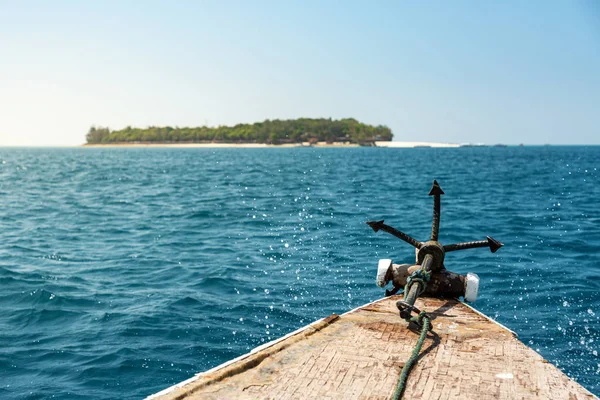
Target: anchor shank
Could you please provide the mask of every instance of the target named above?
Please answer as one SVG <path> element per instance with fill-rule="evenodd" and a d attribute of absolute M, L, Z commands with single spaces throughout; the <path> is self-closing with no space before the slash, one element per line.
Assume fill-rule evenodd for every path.
<path fill-rule="evenodd" d="M 400 314 L 401 318 L 406 319 L 410 318 L 411 311 L 411 307 L 415 305 L 416 300 L 420 293 L 424 291 L 426 287 L 426 282 L 421 284 L 422 283 L 413 282 L 409 283 L 408 292 L 404 294 L 404 302 L 409 306 L 404 306 L 400 305 Z M 420 269 L 426 272 L 431 271 L 431 267 L 433 262 L 433 256 L 430 254 L 426 254 L 424 258 Z"/>
<path fill-rule="evenodd" d="M 414 305 L 419 293 L 419 289 L 420 289 L 418 284 L 413 284 L 410 288 L 409 293 L 405 295 L 404 302 L 405 302 L 411 305 Z M 408 309 L 401 311 L 401 314 L 400 314 L 402 318 L 410 317 L 410 309 Z"/>
<path fill-rule="evenodd" d="M 408 243 L 417 248 L 421 248 L 422 244 L 421 242 L 402 232 L 388 225 L 384 224 L 384 220 L 379 221 L 370 221 L 366 223 L 376 232 L 382 230 Z"/>
<path fill-rule="evenodd" d="M 421 270 L 425 271 L 426 272 L 430 272 L 432 269 L 432 267 L 434 259 L 433 255 L 429 254 L 426 254 L 422 262 L 421 266 Z"/>
<path fill-rule="evenodd" d="M 426 287 L 420 287 L 420 284 L 414 283 L 410 284 L 409 292 L 404 301 L 413 306 L 420 292 L 422 292 Z M 433 257 L 431 254 L 427 254 L 424 258 L 420 269 L 426 272 L 431 271 L 431 267 L 433 262 Z"/>

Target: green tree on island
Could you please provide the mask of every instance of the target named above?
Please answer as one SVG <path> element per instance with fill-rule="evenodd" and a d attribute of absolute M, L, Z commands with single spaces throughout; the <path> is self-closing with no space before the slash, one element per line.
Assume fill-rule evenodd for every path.
<path fill-rule="evenodd" d="M 145 129 L 128 126 L 124 129 L 111 131 L 108 127 L 96 127 L 92 126 L 86 136 L 87 144 L 136 143 L 269 143 L 276 144 L 310 142 L 329 142 L 371 143 L 375 141 L 392 141 L 393 134 L 388 126 L 380 125 L 374 126 L 365 124 L 351 118 L 338 120 L 301 118 L 293 120 L 268 120 L 251 124 L 238 124 L 232 127 L 225 126 L 213 127 L 159 127 L 151 126 Z"/>

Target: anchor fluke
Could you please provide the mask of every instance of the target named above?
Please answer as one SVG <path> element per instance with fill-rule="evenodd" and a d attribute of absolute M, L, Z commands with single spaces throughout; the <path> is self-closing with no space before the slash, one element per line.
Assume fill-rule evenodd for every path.
<path fill-rule="evenodd" d="M 384 220 L 379 220 L 381 221 L 371 221 L 365 222 L 376 232 L 378 232 L 382 227 L 384 223 Z"/>
<path fill-rule="evenodd" d="M 489 247 L 491 252 L 494 253 L 503 246 L 503 243 L 500 242 L 496 240 L 489 236 L 487 236 L 487 239 Z"/>
<path fill-rule="evenodd" d="M 371 221 L 365 222 L 376 232 L 382 230 L 385 232 L 389 233 L 398 238 L 408 243 L 417 248 L 421 248 L 422 244 L 421 242 L 402 232 L 388 225 L 384 224 L 384 219 L 379 221 Z"/>
<path fill-rule="evenodd" d="M 443 190 L 442 190 L 437 181 L 438 180 L 434 180 L 433 183 L 432 187 L 429 193 L 429 196 L 438 195 L 438 196 L 441 195 L 445 194 Z"/>

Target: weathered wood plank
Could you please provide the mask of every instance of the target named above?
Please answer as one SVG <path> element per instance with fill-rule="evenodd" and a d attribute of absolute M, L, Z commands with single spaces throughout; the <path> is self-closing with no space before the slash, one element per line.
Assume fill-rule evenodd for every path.
<path fill-rule="evenodd" d="M 413 350 L 418 334 L 399 318 L 395 303 L 402 296 L 394 296 L 359 308 L 339 317 L 335 315 L 241 357 L 232 363 L 198 375 L 178 387 L 174 387 L 150 397 L 161 399 L 203 399 L 207 400 L 228 399 L 342 399 L 379 400 L 389 399 L 394 391 L 401 369 Z M 418 299 L 416 306 L 429 311 L 433 318 L 433 333 L 429 334 L 418 362 L 410 375 L 405 393 L 406 398 L 439 400 L 452 399 L 598 399 L 517 339 L 512 332 L 456 300 L 427 299 Z"/>

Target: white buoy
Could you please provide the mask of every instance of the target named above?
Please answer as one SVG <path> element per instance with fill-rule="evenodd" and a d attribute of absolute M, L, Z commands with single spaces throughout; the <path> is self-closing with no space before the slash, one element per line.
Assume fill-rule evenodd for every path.
<path fill-rule="evenodd" d="M 392 264 L 392 260 L 390 259 L 380 259 L 378 265 L 377 275 L 376 282 L 378 286 L 382 288 L 386 286 L 388 282 L 384 279 L 388 271 Z"/>
<path fill-rule="evenodd" d="M 469 272 L 466 277 L 465 290 L 464 300 L 467 302 L 475 302 L 477 298 L 478 294 L 479 286 L 479 278 L 477 274 L 471 273 Z"/>

